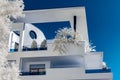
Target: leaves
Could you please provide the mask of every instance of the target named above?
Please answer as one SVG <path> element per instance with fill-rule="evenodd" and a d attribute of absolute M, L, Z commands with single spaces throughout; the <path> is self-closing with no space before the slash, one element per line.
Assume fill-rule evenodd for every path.
<path fill-rule="evenodd" d="M 67 45 L 72 44 L 76 46 L 81 46 L 79 45 L 79 41 L 81 41 L 80 39 L 77 39 L 80 38 L 80 35 L 79 35 L 74 32 L 74 30 L 72 30 L 72 28 L 66 28 L 66 27 L 62 29 L 61 29 L 56 32 L 57 34 L 55 38 L 55 41 L 54 41 L 54 49 L 55 51 L 57 50 L 57 51 L 59 51 L 60 54 L 65 54 L 67 52 L 67 48 L 66 47 L 67 47 Z M 76 36 L 78 36 L 76 37 Z M 79 37 L 78 37 L 79 36 Z"/>
<path fill-rule="evenodd" d="M 21 0 L 0 0 L 0 60 L 1 58 L 0 63 L 0 80 L 19 80 L 18 75 L 19 77 L 19 71 L 18 67 L 14 64 L 13 63 L 10 67 L 9 65 L 6 56 L 7 58 L 8 52 L 8 42 L 10 30 L 12 22 L 10 18 L 13 17 L 11 18 L 17 19 L 17 17 L 21 17 L 24 16 L 23 13 L 23 7 L 24 9 L 23 1 Z"/>
<path fill-rule="evenodd" d="M 87 44 L 85 48 L 86 52 L 95 52 L 96 51 L 95 47 L 97 47 L 92 45 L 94 44 L 90 42 L 88 43 Z"/>
<path fill-rule="evenodd" d="M 81 37 L 81 35 L 76 32 L 73 32 L 75 31 L 71 29 L 73 28 L 68 28 L 64 27 L 66 28 L 61 29 L 56 32 L 57 33 L 54 41 L 54 51 L 57 51 L 61 54 L 65 54 L 67 51 L 68 50 L 67 47 L 68 46 L 71 44 L 75 46 L 79 46 L 78 47 L 83 45 L 79 44 L 79 42 L 84 41 L 85 43 L 85 51 L 88 52 L 95 51 L 95 46 L 92 46 L 92 43 L 88 43 L 88 42 L 83 40 Z"/>

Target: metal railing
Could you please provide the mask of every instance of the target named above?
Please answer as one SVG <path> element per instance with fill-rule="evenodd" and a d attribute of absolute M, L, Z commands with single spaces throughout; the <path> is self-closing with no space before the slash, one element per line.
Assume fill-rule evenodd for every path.
<path fill-rule="evenodd" d="M 109 68 L 107 69 L 93 69 L 85 70 L 85 73 L 107 73 L 111 72 L 111 69 Z"/>
<path fill-rule="evenodd" d="M 46 75 L 46 72 L 21 72 L 20 75 L 21 76 L 34 75 Z"/>
<path fill-rule="evenodd" d="M 47 47 L 38 47 L 32 48 L 28 46 L 24 47 L 26 46 L 23 46 L 22 51 L 38 51 L 43 50 L 47 50 Z M 9 51 L 10 52 L 18 52 L 19 50 L 18 49 L 14 49 L 14 47 L 12 50 L 12 46 Z"/>

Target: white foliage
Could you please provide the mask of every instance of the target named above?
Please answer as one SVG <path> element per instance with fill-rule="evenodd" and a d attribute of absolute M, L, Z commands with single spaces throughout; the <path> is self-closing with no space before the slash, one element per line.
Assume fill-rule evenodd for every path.
<path fill-rule="evenodd" d="M 94 44 L 90 42 L 88 43 L 87 43 L 85 48 L 86 52 L 95 52 L 96 51 L 95 47 L 97 47 L 92 45 Z"/>
<path fill-rule="evenodd" d="M 6 58 L 8 54 L 8 40 L 10 29 L 12 22 L 10 19 L 11 18 L 17 19 L 17 17 L 21 17 L 24 16 L 23 13 L 23 7 L 24 9 L 23 1 L 21 0 L 0 0 L 0 60 L 1 58 L 0 63 L 0 80 L 19 80 L 18 75 L 19 77 L 19 71 L 18 67 L 14 64 L 12 63 L 10 67 L 7 61 L 7 58 Z"/>
<path fill-rule="evenodd" d="M 67 53 L 66 52 L 67 50 L 66 45 L 68 44 L 72 44 L 76 46 L 80 46 L 79 43 L 79 41 L 83 41 L 82 40 L 79 34 L 75 33 L 72 28 L 64 28 L 59 30 L 58 29 L 57 34 L 55 38 L 54 45 L 54 50 L 58 50 L 60 53 L 61 54 Z"/>
<path fill-rule="evenodd" d="M 3 17 L 7 17 L 5 16 L 10 17 L 12 16 L 14 18 L 15 18 L 23 16 L 23 13 L 22 12 L 24 8 L 23 1 L 21 0 L 0 0 L 0 9 L 1 7 L 0 12 L 0 16 Z"/>
<path fill-rule="evenodd" d="M 15 63 L 11 63 L 11 67 L 10 64 L 6 63 L 5 63 L 2 65 L 6 67 L 2 67 L 0 70 L 1 70 L 0 75 L 0 80 L 20 80 L 19 77 L 19 71 L 18 67 Z M 4 65 L 5 64 L 7 65 Z"/>
<path fill-rule="evenodd" d="M 80 41 L 84 41 L 81 37 L 81 35 L 76 32 L 74 32 L 72 28 L 64 28 L 59 30 L 58 29 L 57 34 L 55 38 L 54 45 L 54 50 L 56 50 L 60 52 L 60 54 L 62 54 L 66 53 L 67 50 L 66 45 L 68 44 L 72 44 L 76 46 L 83 46 L 79 44 Z M 87 42 L 85 42 L 85 48 L 86 52 L 96 51 L 95 50 L 95 46 L 92 46 L 92 44 Z"/>
<path fill-rule="evenodd" d="M 16 19 L 18 17 L 22 17 L 23 15 L 23 11 L 24 7 L 23 2 L 22 0 L 0 0 L 0 29 L 2 26 L 6 27 L 4 26 L 9 27 L 10 27 L 11 22 L 10 19 L 11 17 Z"/>

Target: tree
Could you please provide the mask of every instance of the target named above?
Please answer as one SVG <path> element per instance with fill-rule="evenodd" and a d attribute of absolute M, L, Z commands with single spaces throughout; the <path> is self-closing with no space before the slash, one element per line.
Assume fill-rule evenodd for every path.
<path fill-rule="evenodd" d="M 17 19 L 19 17 L 23 17 L 24 15 L 23 13 L 24 5 L 22 0 L 0 0 L 0 60 L 1 58 L 0 63 L 0 80 L 19 80 L 18 76 L 19 74 L 19 70 L 17 66 L 17 64 L 16 66 L 13 62 L 11 65 L 11 67 L 9 64 L 6 57 L 7 57 L 8 53 L 8 39 L 11 26 L 12 22 L 13 24 L 12 20 L 15 19 Z"/>
<path fill-rule="evenodd" d="M 61 54 L 65 54 L 67 51 L 67 46 L 70 46 L 68 44 L 76 46 L 78 46 L 78 47 L 83 45 L 79 44 L 80 41 L 84 41 L 81 37 L 81 35 L 76 32 L 74 32 L 72 28 L 64 28 L 59 30 L 58 29 L 54 42 L 54 50 L 56 50 Z M 85 43 L 85 51 L 88 52 L 95 51 L 95 47 L 91 45 L 93 44 L 86 42 Z"/>
<path fill-rule="evenodd" d="M 72 28 L 66 28 L 65 26 L 65 28 L 58 30 L 55 38 L 54 45 L 54 50 L 60 51 L 58 52 L 61 54 L 62 54 L 66 53 L 67 49 L 67 46 L 65 45 L 70 44 L 77 46 L 81 46 L 79 44 L 79 41 L 83 41 L 82 40 L 79 34 L 75 34 L 77 33 L 73 31 Z"/>

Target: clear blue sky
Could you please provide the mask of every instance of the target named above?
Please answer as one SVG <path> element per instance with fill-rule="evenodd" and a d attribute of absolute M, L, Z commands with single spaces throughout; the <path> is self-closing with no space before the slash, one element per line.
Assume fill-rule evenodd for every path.
<path fill-rule="evenodd" d="M 114 76 L 114 80 L 120 80 L 120 0 L 86 0 L 85 4 L 84 2 L 83 4 L 83 0 L 24 0 L 25 6 L 25 10 L 45 9 L 52 8 L 68 7 L 75 6 L 79 6 L 84 5 L 86 8 L 87 21 L 89 36 L 90 41 L 96 46 L 96 50 L 99 51 L 103 51 L 104 53 L 104 60 L 107 64 L 112 69 Z"/>

